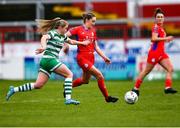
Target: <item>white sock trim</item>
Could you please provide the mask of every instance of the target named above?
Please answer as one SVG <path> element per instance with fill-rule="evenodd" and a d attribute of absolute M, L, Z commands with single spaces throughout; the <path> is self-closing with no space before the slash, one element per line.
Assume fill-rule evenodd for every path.
<path fill-rule="evenodd" d="M 67 100 L 71 99 L 71 95 L 70 94 L 66 94 L 66 100 Z"/>
<path fill-rule="evenodd" d="M 72 78 L 66 78 L 65 81 L 72 81 Z"/>
<path fill-rule="evenodd" d="M 31 85 L 31 90 L 34 89 L 34 83 L 30 83 Z"/>
<path fill-rule="evenodd" d="M 19 91 L 18 87 L 14 87 L 14 92 L 18 92 Z"/>

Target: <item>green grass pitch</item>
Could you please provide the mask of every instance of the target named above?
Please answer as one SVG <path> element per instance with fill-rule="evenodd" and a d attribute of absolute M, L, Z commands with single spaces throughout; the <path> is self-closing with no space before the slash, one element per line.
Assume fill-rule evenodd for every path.
<path fill-rule="evenodd" d="M 179 93 L 172 95 L 165 95 L 163 91 L 164 87 L 164 81 L 150 81 L 152 82 L 145 81 L 141 87 L 139 100 L 136 104 L 132 105 L 126 104 L 124 100 L 124 93 L 131 89 L 133 85 L 133 81 L 105 81 L 110 94 L 111 95 L 119 97 L 119 101 L 116 103 L 106 103 L 103 97 L 98 88 L 96 81 L 92 81 L 87 85 L 83 85 L 80 87 L 73 89 L 73 98 L 79 100 L 80 100 L 81 104 L 77 106 L 73 105 L 68 106 L 64 104 L 64 99 L 62 94 L 63 90 L 63 81 L 49 81 L 43 88 L 39 90 L 35 90 L 28 92 L 16 93 L 9 101 L 5 101 L 5 96 L 7 91 L 10 84 L 17 86 L 28 81 L 8 81 L 0 80 L 0 127 L 7 126 L 16 126 L 20 127 L 35 126 L 66 126 L 83 127 L 87 126 L 96 127 L 129 126 L 127 127 L 134 126 L 169 126 L 167 127 L 176 126 L 180 126 L 180 85 L 180 81 L 174 81 L 173 87 L 179 90 Z"/>

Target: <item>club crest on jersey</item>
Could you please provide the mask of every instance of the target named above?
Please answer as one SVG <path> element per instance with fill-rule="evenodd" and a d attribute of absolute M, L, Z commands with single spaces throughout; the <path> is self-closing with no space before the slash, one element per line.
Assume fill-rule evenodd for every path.
<path fill-rule="evenodd" d="M 84 64 L 84 67 L 87 68 L 88 66 L 88 64 Z"/>
<path fill-rule="evenodd" d="M 152 58 L 151 62 L 152 60 L 153 64 L 155 62 L 155 58 Z"/>

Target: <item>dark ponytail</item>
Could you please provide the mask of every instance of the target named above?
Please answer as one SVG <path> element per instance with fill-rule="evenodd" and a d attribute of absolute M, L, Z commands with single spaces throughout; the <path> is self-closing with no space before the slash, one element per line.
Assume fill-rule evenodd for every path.
<path fill-rule="evenodd" d="M 86 19 L 89 20 L 93 18 L 94 17 L 96 16 L 92 13 L 90 12 L 86 13 L 83 13 L 82 16 L 84 24 L 86 21 Z"/>
<path fill-rule="evenodd" d="M 164 15 L 164 13 L 161 8 L 156 8 L 154 12 L 154 16 L 155 18 L 157 14 L 160 13 Z"/>

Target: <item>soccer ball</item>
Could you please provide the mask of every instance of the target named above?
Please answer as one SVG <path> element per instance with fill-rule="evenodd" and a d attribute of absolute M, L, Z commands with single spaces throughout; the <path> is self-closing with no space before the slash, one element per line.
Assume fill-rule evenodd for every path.
<path fill-rule="evenodd" d="M 129 104 L 133 104 L 137 102 L 138 101 L 138 97 L 136 93 L 132 91 L 128 91 L 128 93 L 127 91 L 124 97 L 124 98 L 127 104 L 128 103 Z"/>

